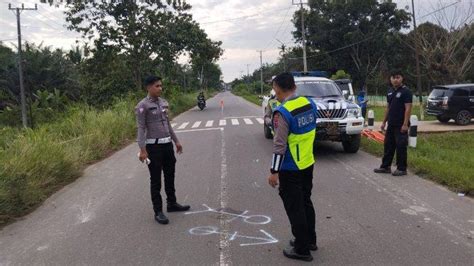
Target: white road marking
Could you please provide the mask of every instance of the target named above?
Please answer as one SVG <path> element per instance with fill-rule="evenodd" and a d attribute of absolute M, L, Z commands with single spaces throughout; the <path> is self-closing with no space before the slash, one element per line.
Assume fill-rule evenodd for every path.
<path fill-rule="evenodd" d="M 225 129 L 221 128 L 221 168 L 220 191 L 220 195 L 219 197 L 221 210 L 226 210 L 228 201 L 227 188 L 227 171 L 226 148 L 226 144 L 224 134 L 224 130 Z M 230 252 L 229 229 L 229 223 L 225 220 L 223 216 L 219 216 L 219 221 L 222 232 L 219 237 L 220 255 L 220 265 L 230 265 Z"/>
<path fill-rule="evenodd" d="M 172 123 L 171 126 L 173 128 L 178 124 L 176 123 Z"/>
<path fill-rule="evenodd" d="M 265 121 L 261 118 L 256 118 L 256 120 L 257 120 L 259 124 L 263 124 L 264 122 Z"/>
<path fill-rule="evenodd" d="M 205 126 L 208 127 L 212 127 L 214 122 L 213 120 L 209 120 L 209 122 L 208 120 Z"/>
<path fill-rule="evenodd" d="M 248 118 L 244 118 L 244 120 L 245 124 L 250 125 L 254 124 L 253 123 L 252 120 Z"/>
<path fill-rule="evenodd" d="M 202 121 L 199 121 L 195 122 L 192 126 L 192 128 L 198 128 L 200 126 L 201 122 Z"/>
<path fill-rule="evenodd" d="M 175 131 L 175 133 L 184 133 L 193 132 L 206 131 L 217 130 L 221 130 L 224 128 L 203 128 L 201 129 L 197 129 L 183 130 Z"/>
<path fill-rule="evenodd" d="M 239 123 L 238 119 L 231 119 L 232 126 L 233 125 L 239 125 Z"/>
<path fill-rule="evenodd" d="M 188 126 L 189 122 L 185 122 L 179 126 L 178 129 L 180 130 L 186 128 Z"/>
<path fill-rule="evenodd" d="M 219 122 L 219 126 L 226 126 L 226 120 L 220 120 Z"/>

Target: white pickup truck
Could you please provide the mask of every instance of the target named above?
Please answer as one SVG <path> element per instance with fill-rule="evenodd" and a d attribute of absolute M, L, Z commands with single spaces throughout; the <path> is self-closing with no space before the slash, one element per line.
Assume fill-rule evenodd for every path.
<path fill-rule="evenodd" d="M 350 153 L 355 153 L 359 150 L 361 137 L 361 133 L 363 129 L 364 119 L 361 115 L 361 110 L 359 106 L 353 102 L 353 94 L 351 85 L 347 86 L 352 90 L 342 90 L 335 81 L 322 77 L 300 76 L 295 76 L 295 82 L 297 87 L 296 91 L 297 95 L 309 97 L 316 105 L 318 109 L 317 114 L 317 122 L 316 141 L 334 141 L 341 142 L 345 152 Z M 276 107 L 274 97 L 274 91 L 272 90 L 271 95 L 263 97 L 262 108 L 265 115 L 269 110 L 273 111 Z M 264 133 L 266 138 L 272 138 L 272 124 L 264 123 Z M 348 84 L 343 82 L 344 86 Z"/>

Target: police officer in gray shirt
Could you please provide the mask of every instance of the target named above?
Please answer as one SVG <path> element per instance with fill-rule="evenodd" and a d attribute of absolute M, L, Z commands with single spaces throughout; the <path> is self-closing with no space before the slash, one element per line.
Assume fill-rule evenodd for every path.
<path fill-rule="evenodd" d="M 151 197 L 156 221 L 161 224 L 168 224 L 169 220 L 162 211 L 163 204 L 160 192 L 161 188 L 161 171 L 164 173 L 165 190 L 167 198 L 167 212 L 185 211 L 189 210 L 191 206 L 178 204 L 175 193 L 175 168 L 176 160 L 172 142 L 175 143 L 177 152 L 181 154 L 183 150 L 182 146 L 172 128 L 168 116 L 168 112 L 169 106 L 166 100 L 160 97 L 162 93 L 162 81 L 160 77 L 155 76 L 151 76 L 145 79 L 144 84 L 148 92 L 148 96 L 138 103 L 135 109 L 138 130 L 137 135 L 137 141 L 140 149 L 139 158 L 141 162 L 148 162 L 147 159 L 149 160 L 148 166 L 150 174 L 150 183 Z"/>

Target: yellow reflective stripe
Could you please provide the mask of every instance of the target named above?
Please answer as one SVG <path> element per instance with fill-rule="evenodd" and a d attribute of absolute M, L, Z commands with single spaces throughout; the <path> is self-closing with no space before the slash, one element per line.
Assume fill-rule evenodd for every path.
<path fill-rule="evenodd" d="M 297 97 L 297 98 L 287 101 L 283 106 L 290 112 L 300 107 L 302 107 L 310 103 L 306 97 Z"/>

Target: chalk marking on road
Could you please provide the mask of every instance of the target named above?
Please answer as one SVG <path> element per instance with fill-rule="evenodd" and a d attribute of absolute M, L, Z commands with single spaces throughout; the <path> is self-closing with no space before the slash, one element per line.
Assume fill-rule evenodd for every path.
<path fill-rule="evenodd" d="M 45 246 L 41 246 L 37 248 L 37 251 L 42 251 L 49 248 L 49 245 L 43 245 Z"/>
<path fill-rule="evenodd" d="M 254 124 L 253 123 L 252 120 L 248 118 L 244 118 L 244 120 L 245 124 L 250 125 Z"/>
<path fill-rule="evenodd" d="M 91 199 L 89 198 L 86 206 L 82 205 L 84 206 L 76 205 L 77 206 L 78 206 L 80 213 L 78 219 L 79 217 L 79 223 L 85 223 L 90 221 L 91 219 L 92 221 L 92 216 L 94 216 L 94 213 L 91 211 L 92 203 Z"/>
<path fill-rule="evenodd" d="M 175 131 L 175 133 L 184 133 L 193 132 L 206 131 L 219 130 L 223 130 L 223 128 L 219 128 L 221 127 L 217 128 L 207 128 L 199 129 L 183 130 Z"/>
<path fill-rule="evenodd" d="M 199 121 L 195 122 L 192 126 L 192 128 L 198 128 L 200 126 L 201 122 L 202 121 Z"/>
<path fill-rule="evenodd" d="M 205 126 L 206 127 L 212 127 L 214 122 L 213 120 L 209 120 L 209 122 L 208 120 Z"/>
<path fill-rule="evenodd" d="M 239 235 L 237 231 L 231 234 L 227 232 L 221 231 L 216 227 L 212 226 L 203 226 L 201 227 L 196 227 L 189 230 L 189 234 L 200 236 L 206 236 L 214 234 L 219 234 L 220 236 L 225 235 L 226 237 L 230 236 L 228 241 L 233 241 L 238 238 L 250 240 L 255 240 L 258 242 L 248 243 L 241 243 L 240 246 L 248 246 L 261 245 L 278 243 L 280 241 L 267 232 L 263 230 L 258 231 L 265 235 L 264 237 L 259 237 L 243 235 Z"/>
<path fill-rule="evenodd" d="M 233 125 L 239 125 L 239 123 L 238 119 L 231 119 L 232 126 Z"/>
<path fill-rule="evenodd" d="M 226 126 L 226 120 L 220 120 L 219 122 L 219 126 Z"/>
<path fill-rule="evenodd" d="M 226 144 L 224 134 L 224 130 L 225 129 L 221 128 L 221 168 L 220 195 L 219 197 L 221 210 L 227 208 L 228 197 L 227 192 L 227 171 L 226 148 Z M 223 234 L 220 234 L 219 244 L 220 248 L 220 265 L 229 265 L 231 260 L 230 257 L 230 242 L 228 236 L 229 227 L 229 223 L 220 216 L 219 219 L 220 226 L 222 229 Z"/>
<path fill-rule="evenodd" d="M 256 118 L 256 120 L 257 120 L 259 124 L 264 124 L 264 120 L 261 118 Z"/>
<path fill-rule="evenodd" d="M 237 214 L 231 213 L 224 211 L 224 207 L 219 210 L 214 209 L 205 204 L 201 204 L 207 209 L 198 211 L 186 212 L 185 215 L 202 213 L 206 213 L 208 212 L 222 214 L 236 217 L 237 218 L 242 218 L 243 222 L 250 224 L 257 225 L 262 225 L 270 223 L 273 220 L 269 217 L 264 215 L 242 215 L 248 213 L 248 209 L 241 214 Z M 235 220 L 236 219 L 232 219 L 231 221 Z"/>
<path fill-rule="evenodd" d="M 185 122 L 179 126 L 178 129 L 179 130 L 186 128 L 189 123 L 190 122 Z"/>

